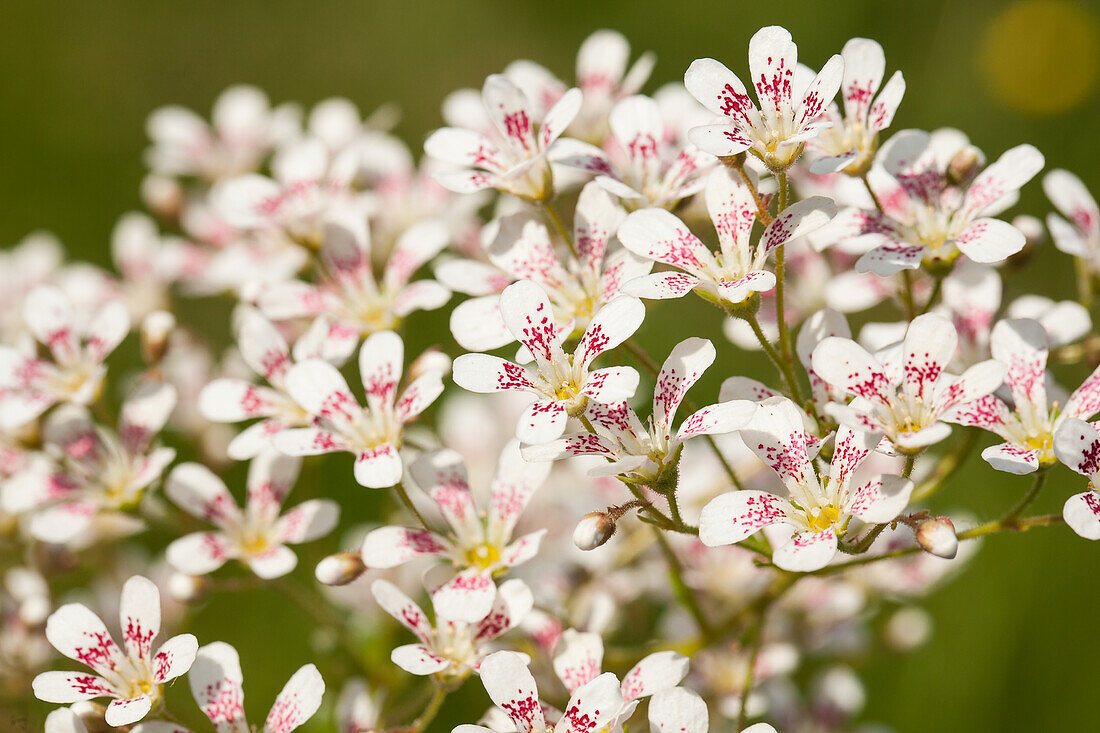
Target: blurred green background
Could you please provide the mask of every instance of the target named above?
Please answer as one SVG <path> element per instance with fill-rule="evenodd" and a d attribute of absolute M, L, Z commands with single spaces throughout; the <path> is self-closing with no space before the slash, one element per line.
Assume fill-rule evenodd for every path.
<path fill-rule="evenodd" d="M 792 31 L 804 61 L 816 66 L 853 36 L 875 37 L 885 47 L 888 71 L 903 69 L 909 88 L 893 128 L 958 126 L 992 157 L 1020 142 L 1033 142 L 1047 156 L 1047 165 L 1070 167 L 1100 193 L 1097 72 L 1100 67 L 1100 6 L 1047 0 L 886 3 L 875 1 L 737 3 L 709 0 L 670 3 L 567 0 L 545 3 L 464 0 L 456 3 L 134 1 L 101 3 L 9 2 L 4 5 L 0 34 L 0 241 L 9 246 L 35 227 L 53 229 L 76 257 L 107 265 L 109 230 L 121 212 L 138 206 L 144 117 L 159 104 L 182 103 L 207 114 L 214 97 L 230 83 L 245 81 L 264 87 L 274 101 L 296 100 L 308 105 L 333 94 L 348 96 L 366 112 L 389 100 L 399 103 L 405 115 L 397 131 L 417 150 L 427 132 L 439 124 L 439 104 L 448 90 L 474 85 L 515 58 L 533 58 L 570 80 L 577 46 L 593 30 L 606 26 L 625 32 L 637 51 L 655 49 L 660 60 L 648 90 L 677 78 L 696 57 L 715 56 L 737 71 L 745 69 L 747 40 L 761 26 L 778 22 Z M 1057 528 L 991 538 L 966 572 L 927 602 L 937 622 L 933 641 L 913 655 L 879 658 L 863 669 L 869 695 L 866 718 L 888 723 L 901 732 L 1097 730 L 1096 691 L 1100 688 L 1095 617 L 1100 600 L 1097 566 L 1100 547 Z M 309 657 L 308 645 L 293 629 L 309 624 L 293 606 L 273 606 L 262 591 L 210 606 L 200 618 L 200 640 L 225 639 L 241 648 L 252 721 L 258 721 L 284 680 Z M 944 507 L 965 506 L 988 518 L 999 514 L 1025 490 L 1028 481 L 992 472 L 975 460 L 938 498 Z M 1033 290 L 1068 298 L 1073 284 L 1069 260 L 1048 246 L 1033 263 L 1028 280 Z M 1063 470 L 1049 483 L 1036 511 L 1056 511 L 1081 481 Z M 645 342 L 661 357 L 680 334 L 648 321 Z M 1027 189 L 1020 209 L 1043 216 L 1049 209 L 1035 180 Z M 1088 370 L 1079 367 L 1064 374 L 1064 384 L 1074 387 Z M 710 395 L 725 374 L 710 374 L 700 395 Z M 718 347 L 728 365 L 742 360 L 727 343 Z M 389 647 L 371 651 L 384 665 Z M 349 503 L 363 494 L 346 491 Z"/>

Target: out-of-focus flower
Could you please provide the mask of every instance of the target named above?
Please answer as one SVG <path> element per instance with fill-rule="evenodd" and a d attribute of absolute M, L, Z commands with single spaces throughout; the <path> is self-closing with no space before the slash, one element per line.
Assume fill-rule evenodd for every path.
<path fill-rule="evenodd" d="M 23 318 L 35 339 L 49 350 L 51 360 L 40 359 L 6 345 L 0 345 L 0 427 L 11 429 L 31 421 L 55 404 L 65 402 L 86 405 L 98 399 L 106 369 L 104 362 L 129 332 L 130 323 L 124 304 L 113 300 L 89 317 L 85 313 L 77 313 L 70 298 L 57 287 L 42 285 L 30 292 L 23 302 Z"/>
<path fill-rule="evenodd" d="M 533 105 L 521 89 L 505 76 L 494 74 L 487 78 L 482 90 L 483 103 L 497 133 L 494 139 L 479 131 L 454 127 L 443 128 L 433 133 L 425 143 L 425 152 L 432 157 L 465 168 L 460 170 L 437 173 L 436 180 L 446 188 L 459 193 L 472 193 L 489 187 L 532 201 L 546 201 L 553 193 L 552 173 L 546 156 L 551 145 L 563 133 L 579 112 L 582 102 L 582 93 L 576 89 L 568 90 L 546 113 L 537 129 Z"/>
<path fill-rule="evenodd" d="M 1080 179 L 1071 172 L 1061 169 L 1056 169 L 1049 172 L 1042 180 L 1044 192 L 1065 219 L 1051 212 L 1047 217 L 1047 223 L 1054 245 L 1061 251 L 1085 260 L 1094 272 L 1100 269 L 1100 211 L 1095 200 Z"/>
<path fill-rule="evenodd" d="M 833 229 L 838 238 L 857 238 L 866 252 L 856 264 L 856 270 L 886 276 L 923 266 L 941 271 L 951 266 L 961 253 L 977 263 L 997 263 L 1020 251 L 1026 243 L 1024 234 L 1008 223 L 994 217 L 1016 202 L 1019 189 L 1041 170 L 1045 158 L 1031 145 L 1020 145 L 1005 152 L 999 159 L 978 173 L 980 158 L 963 174 L 955 174 L 950 166 L 962 156 L 974 153 L 961 133 L 949 129 L 930 134 L 919 130 L 901 130 L 880 149 L 877 164 L 883 169 L 868 179 L 882 210 L 853 209 L 841 214 L 848 226 Z"/>
<path fill-rule="evenodd" d="M 238 559 L 261 578 L 275 578 L 289 573 L 297 563 L 296 554 L 285 545 L 312 541 L 330 532 L 338 521 L 339 507 L 335 502 L 325 499 L 311 499 L 280 515 L 283 502 L 295 483 L 300 465 L 300 459 L 281 455 L 269 450 L 257 456 L 250 464 L 247 485 L 247 498 L 243 511 L 239 508 L 222 480 L 200 463 L 187 463 L 176 466 L 165 481 L 165 492 L 172 501 L 186 511 L 217 526 L 217 531 L 190 534 L 171 543 L 166 550 L 167 559 L 177 570 L 195 576 L 210 573 L 230 559 Z"/>
<path fill-rule="evenodd" d="M 372 585 L 372 592 L 379 605 L 418 637 L 419 643 L 405 645 L 392 650 L 391 659 L 397 665 L 414 675 L 438 675 L 444 679 L 460 680 L 477 671 L 486 655 L 491 651 L 488 644 L 520 623 L 533 607 L 533 597 L 530 589 L 520 579 L 512 579 L 501 583 L 489 612 L 480 619 L 473 621 L 452 620 L 436 603 L 436 625 L 432 625 L 422 609 L 390 582 L 379 578 Z"/>
<path fill-rule="evenodd" d="M 409 282 L 419 268 L 447 245 L 449 234 L 440 221 L 426 221 L 413 225 L 402 234 L 388 257 L 380 280 L 376 279 L 372 268 L 370 237 L 365 214 L 354 207 L 331 211 L 324 224 L 319 256 L 325 269 L 317 285 L 295 279 L 266 289 L 259 297 L 259 306 L 266 316 L 277 321 L 306 317 L 325 316 L 339 332 L 356 337 L 396 327 L 405 316 L 416 310 L 431 310 L 442 306 L 451 295 L 445 287 L 430 279 Z"/>
<path fill-rule="evenodd" d="M 286 392 L 310 415 L 312 426 L 282 430 L 274 439 L 275 448 L 289 455 L 312 455 L 334 452 L 350 452 L 356 455 L 354 474 L 357 482 L 366 487 L 377 488 L 392 486 L 401 480 L 403 466 L 399 451 L 403 429 L 436 399 L 443 390 L 441 370 L 429 369 L 417 377 L 398 395 L 404 351 L 402 339 L 391 331 L 380 331 L 367 338 L 359 352 L 359 372 L 366 393 L 367 409 L 359 405 L 339 371 L 329 363 L 316 358 L 303 361 L 291 367 L 285 377 Z"/>
<path fill-rule="evenodd" d="M 67 543 L 90 528 L 95 520 L 135 508 L 146 492 L 175 457 L 175 450 L 157 445 L 154 440 L 168 419 L 176 403 L 176 390 L 167 383 L 147 382 L 136 389 L 123 405 L 117 433 L 95 423 L 85 408 L 71 405 L 52 412 L 44 425 L 43 436 L 47 452 L 56 464 L 42 471 L 27 470 L 6 483 L 0 496 L 0 504 L 11 513 L 29 513 L 28 532 L 40 540 L 56 543 Z"/>
<path fill-rule="evenodd" d="M 492 578 L 532 558 L 537 553 L 544 529 L 512 539 L 514 527 L 532 495 L 544 482 L 550 470 L 548 463 L 528 463 L 521 457 L 517 443 L 513 440 L 503 450 L 489 490 L 489 507 L 485 514 L 477 510 L 462 457 L 453 451 L 445 450 L 424 454 L 410 467 L 413 477 L 435 502 L 450 528 L 446 536 L 429 530 L 389 526 L 371 531 L 363 541 L 362 560 L 368 567 L 391 568 L 422 556 L 450 559 L 457 571 L 456 576 L 433 593 L 434 606 L 446 619 L 471 623 L 481 620 L 492 606 L 495 590 Z"/>

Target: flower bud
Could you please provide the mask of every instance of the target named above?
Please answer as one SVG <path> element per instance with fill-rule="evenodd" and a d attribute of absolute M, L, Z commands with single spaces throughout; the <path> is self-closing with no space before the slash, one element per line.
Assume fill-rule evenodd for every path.
<path fill-rule="evenodd" d="M 141 350 L 143 358 L 147 364 L 152 365 L 158 364 L 167 349 L 169 336 L 176 326 L 176 319 L 171 313 L 161 310 L 150 312 L 143 320 L 141 326 Z"/>
<path fill-rule="evenodd" d="M 107 725 L 105 718 L 106 707 L 98 702 L 90 701 L 80 701 L 72 705 L 70 709 L 81 721 L 89 733 L 105 733 L 118 730 Z"/>
<path fill-rule="evenodd" d="M 948 517 L 942 516 L 926 520 L 920 523 L 916 532 L 916 538 L 918 543 L 923 549 L 931 554 L 947 559 L 953 559 L 956 555 L 958 547 L 958 541 L 953 523 Z"/>
<path fill-rule="evenodd" d="M 576 546 L 582 550 L 592 550 L 604 544 L 612 537 L 616 530 L 616 523 L 607 513 L 598 511 L 586 514 L 578 523 L 574 531 L 573 540 Z"/>
<path fill-rule="evenodd" d="M 315 577 L 320 583 L 331 586 L 341 586 L 350 583 L 359 577 L 366 569 L 360 554 L 356 552 L 343 551 L 323 558 L 315 568 Z"/>
<path fill-rule="evenodd" d="M 175 179 L 163 176 L 149 175 L 141 182 L 140 191 L 142 200 L 150 210 L 159 217 L 171 221 L 177 219 L 184 202 L 183 189 Z"/>
<path fill-rule="evenodd" d="M 208 587 L 207 579 L 202 576 L 193 576 L 176 572 L 169 577 L 167 584 L 168 593 L 175 599 L 183 603 L 197 603 L 205 597 Z"/>
<path fill-rule="evenodd" d="M 984 167 L 985 159 L 981 151 L 973 146 L 966 146 L 957 152 L 950 160 L 946 172 L 946 178 L 950 184 L 960 186 L 968 184 L 980 171 Z"/>

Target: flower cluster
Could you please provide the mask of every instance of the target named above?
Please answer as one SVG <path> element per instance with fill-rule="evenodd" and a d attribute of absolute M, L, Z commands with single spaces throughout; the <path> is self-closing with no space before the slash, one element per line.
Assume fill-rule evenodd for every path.
<path fill-rule="evenodd" d="M 297 605 L 315 627 L 316 661 L 293 672 L 265 718 L 264 733 L 299 728 L 424 733 L 452 694 L 493 701 L 480 720 L 451 720 L 454 733 L 589 733 L 641 728 L 665 732 L 852 731 L 865 697 L 853 666 L 878 634 L 898 652 L 920 646 L 931 624 L 917 600 L 960 569 L 982 535 L 1064 524 L 1085 539 L 1100 536 L 1100 368 L 1065 397 L 1053 371 L 1100 360 L 1088 307 L 1100 266 L 1100 210 L 1078 177 L 1059 169 L 1043 177 L 1054 247 L 1077 262 L 1079 297 L 1059 302 L 1031 292 L 1001 304 L 1040 236 L 1007 213 L 1045 161 L 1032 145 L 1014 146 L 992 162 L 957 129 L 889 131 L 906 93 L 901 70 L 889 78 L 880 44 L 856 37 L 814 70 L 801 63 L 790 33 L 773 25 L 751 37 L 746 77 L 713 58 L 693 61 L 680 82 L 642 94 L 655 62 L 613 31 L 597 31 L 581 46 L 573 85 L 533 61 L 519 61 L 443 102 L 444 125 L 427 138 L 421 160 L 389 131 L 385 111 L 364 117 L 348 99 L 328 99 L 304 114 L 245 85 L 225 91 L 210 118 L 173 106 L 151 115 L 143 197 L 152 215 L 126 214 L 111 238 L 116 272 L 65 262 L 56 240 L 35 233 L 0 261 L 0 512 L 7 551 L 0 600 L 0 684 L 59 706 L 44 718 L 47 733 L 86 733 L 112 727 L 139 733 L 246 733 L 241 662 L 233 645 L 182 633 L 154 645 L 162 626 L 190 630 L 206 599 L 256 591 Z M 1002 516 L 979 524 L 967 512 L 934 513 L 929 503 L 982 441 L 985 477 L 1020 495 Z M 1029 513 L 1050 473 L 1088 477 L 1058 515 Z M 119 624 L 111 627 L 83 602 L 64 602 L 79 569 L 102 607 L 117 602 Z M 280 665 L 286 653 L 274 644 L 247 666 Z M 51 648 L 88 669 L 51 670 Z M 195 707 L 165 689 L 185 675 Z M 325 705 L 326 680 L 343 691 Z"/>

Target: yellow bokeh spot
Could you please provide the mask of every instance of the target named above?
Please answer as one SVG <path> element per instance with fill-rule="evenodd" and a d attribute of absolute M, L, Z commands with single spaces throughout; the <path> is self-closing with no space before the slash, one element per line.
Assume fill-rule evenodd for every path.
<path fill-rule="evenodd" d="M 1100 58 L 1100 26 L 1094 13 L 1083 4 L 1066 0 L 1021 0 L 1012 4 L 998 14 L 986 29 L 980 50 L 980 61 L 984 78 L 997 99 L 1011 108 L 1030 114 L 1047 115 L 1062 113 L 1078 105 L 1086 99 L 1095 86 Z"/>

